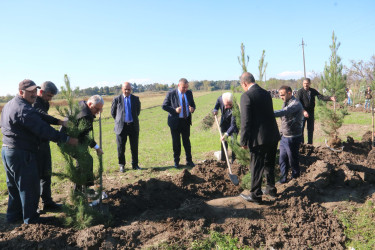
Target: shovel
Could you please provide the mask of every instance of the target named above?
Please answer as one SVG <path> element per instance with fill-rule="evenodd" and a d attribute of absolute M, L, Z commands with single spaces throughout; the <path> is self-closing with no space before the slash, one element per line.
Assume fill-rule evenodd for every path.
<path fill-rule="evenodd" d="M 231 167 L 229 162 L 227 150 L 225 146 L 225 142 L 221 140 L 223 148 L 225 153 L 226 159 L 227 164 L 229 172 L 229 176 L 232 183 L 237 186 L 239 183 L 238 176 L 233 174 L 232 173 Z M 218 122 L 217 115 L 215 115 L 216 124 L 217 124 L 220 135 L 220 139 L 222 138 L 222 134 L 220 128 L 220 126 Z"/>

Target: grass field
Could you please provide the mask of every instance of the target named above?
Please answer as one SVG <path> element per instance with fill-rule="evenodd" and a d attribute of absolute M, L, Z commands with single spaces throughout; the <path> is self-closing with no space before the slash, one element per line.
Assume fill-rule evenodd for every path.
<path fill-rule="evenodd" d="M 140 98 L 142 109 L 140 117 L 139 160 L 139 165 L 143 168 L 164 167 L 173 166 L 173 160 L 172 141 L 169 128 L 167 124 L 167 117 L 168 113 L 161 109 L 161 105 L 165 97 L 165 93 L 140 93 Z M 194 92 L 195 99 L 197 108 L 193 116 L 193 124 L 191 128 L 191 138 L 193 161 L 198 162 L 212 156 L 212 152 L 220 150 L 220 145 L 218 132 L 215 125 L 211 129 L 205 130 L 202 127 L 202 120 L 213 108 L 217 98 L 223 92 L 217 91 L 215 92 Z M 114 126 L 114 122 L 110 114 L 111 102 L 114 96 L 106 96 L 104 108 L 102 115 L 102 131 L 104 158 L 104 174 L 109 174 L 118 170 L 115 135 L 113 131 Z M 56 144 L 51 142 L 52 159 L 53 165 L 53 172 L 58 173 L 64 171 L 65 162 Z M 345 124 L 371 124 L 371 115 L 358 112 L 354 112 L 345 118 Z M 0 195 L 4 200 L 7 189 L 5 179 L 5 172 L 1 161 L 0 166 Z M 128 162 L 126 168 L 130 169 L 131 157 L 129 143 L 126 148 L 126 158 Z M 94 136 L 99 142 L 99 124 L 96 119 L 94 126 Z M 274 106 L 275 110 L 280 109 L 282 105 L 282 99 L 274 99 Z M 355 140 L 366 131 L 349 131 L 356 134 Z M 53 185 L 58 185 L 61 181 L 57 177 L 53 177 Z M 51 106 L 50 114 L 58 116 L 55 108 Z M 315 138 L 315 142 L 320 143 L 324 140 L 321 136 Z M 182 148 L 181 160 L 181 164 L 184 164 L 184 151 Z M 94 168 L 98 167 L 97 157 L 94 156 Z M 236 96 L 239 100 L 241 94 L 237 92 Z M 90 151 L 94 155 L 94 149 Z M 315 123 L 319 123 L 318 119 Z"/>

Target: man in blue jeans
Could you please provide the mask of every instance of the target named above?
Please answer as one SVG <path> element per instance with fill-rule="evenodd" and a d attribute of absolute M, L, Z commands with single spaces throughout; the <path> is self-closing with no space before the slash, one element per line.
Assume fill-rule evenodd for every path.
<path fill-rule="evenodd" d="M 280 143 L 280 152 L 279 161 L 281 176 L 279 183 L 287 183 L 288 170 L 290 166 L 292 170 L 292 178 L 296 178 L 300 176 L 299 159 L 299 147 L 302 141 L 303 112 L 303 107 L 301 103 L 294 97 L 292 93 L 292 89 L 288 86 L 281 86 L 279 90 L 279 95 L 284 102 L 283 106 L 281 110 L 274 111 L 276 117 L 281 117 L 281 133 L 282 135 Z"/>
<path fill-rule="evenodd" d="M 6 217 L 8 223 L 15 223 L 23 220 L 24 224 L 36 223 L 40 222 L 37 211 L 40 194 L 40 189 L 36 153 L 38 149 L 40 139 L 45 139 L 57 142 L 66 142 L 72 145 L 78 145 L 78 140 L 74 138 L 70 138 L 65 134 L 57 131 L 43 121 L 42 115 L 32 106 L 37 97 L 37 90 L 38 86 L 31 80 L 25 80 L 19 83 L 19 93 L 4 106 L 1 115 L 1 128 L 3 136 L 2 154 L 2 158 L 6 174 L 6 179 L 9 195 L 7 212 Z"/>

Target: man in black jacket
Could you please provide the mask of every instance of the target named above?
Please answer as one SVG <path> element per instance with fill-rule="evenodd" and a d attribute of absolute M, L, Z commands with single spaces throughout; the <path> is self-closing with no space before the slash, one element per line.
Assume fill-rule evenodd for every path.
<path fill-rule="evenodd" d="M 228 92 L 222 94 L 217 100 L 217 101 L 213 110 L 213 114 L 217 116 L 219 108 L 221 110 L 221 114 L 220 129 L 223 134 L 221 140 L 225 140 L 226 136 L 227 137 L 230 136 L 234 133 L 238 133 L 238 129 L 236 123 L 236 119 L 234 115 L 232 113 L 233 101 L 233 97 L 232 93 Z M 223 144 L 221 142 L 221 160 L 224 161 L 226 160 Z M 235 154 L 236 153 L 232 152 L 232 164 L 235 159 Z M 225 146 L 227 150 L 228 148 L 228 143 L 225 141 Z"/>
<path fill-rule="evenodd" d="M 302 143 L 304 143 L 304 138 L 303 134 L 306 122 L 307 122 L 308 140 L 308 144 L 313 144 L 314 120 L 315 97 L 316 97 L 321 100 L 326 101 L 336 101 L 335 97 L 330 97 L 321 95 L 316 89 L 312 88 L 310 88 L 311 82 L 310 78 L 307 78 L 303 80 L 303 88 L 299 89 L 297 93 L 297 98 L 300 102 L 302 105 L 304 109 L 303 113 L 304 117 L 302 132 Z"/>
<path fill-rule="evenodd" d="M 274 197 L 278 194 L 275 185 L 275 176 L 274 172 L 277 147 L 280 136 L 277 124 L 275 119 L 271 95 L 265 90 L 255 83 L 255 79 L 251 73 L 246 72 L 241 75 L 240 81 L 245 93 L 242 94 L 240 103 L 241 119 L 241 144 L 244 149 L 250 149 L 250 158 L 251 184 L 250 195 L 245 195 L 241 194 L 241 197 L 247 201 L 258 203 L 262 201 L 262 194 L 267 194 Z M 266 188 L 262 191 L 261 189 L 263 174 L 264 172 L 266 179 Z"/>
<path fill-rule="evenodd" d="M 19 93 L 3 107 L 1 115 L 1 128 L 3 136 L 2 154 L 2 158 L 7 178 L 7 184 L 9 196 L 6 218 L 9 223 L 14 223 L 23 220 L 25 224 L 34 223 L 39 223 L 39 215 L 37 212 L 40 194 L 40 189 L 37 163 L 36 156 L 40 139 L 50 140 L 55 142 L 66 143 L 73 145 L 78 145 L 78 140 L 74 138 L 70 138 L 64 133 L 58 132 L 41 119 L 41 115 L 32 105 L 35 101 L 37 97 L 37 90 L 38 86 L 31 80 L 26 79 L 19 84 Z"/>
<path fill-rule="evenodd" d="M 186 78 L 181 78 L 178 84 L 178 88 L 167 93 L 166 97 L 163 103 L 162 108 L 169 113 L 168 118 L 168 124 L 170 128 L 172 137 L 173 148 L 174 156 L 174 164 L 175 168 L 179 168 L 179 164 L 181 151 L 181 136 L 186 154 L 186 165 L 190 167 L 196 166 L 195 165 L 192 160 L 190 138 L 190 127 L 192 123 L 192 112 L 193 114 L 196 108 L 192 92 L 188 90 L 189 84 Z"/>
<path fill-rule="evenodd" d="M 93 131 L 93 125 L 94 119 L 98 113 L 102 111 L 104 104 L 103 98 L 99 95 L 95 95 L 90 97 L 87 101 L 79 101 L 79 107 L 80 111 L 77 117 L 77 122 L 76 126 L 80 125 L 80 121 L 84 121 L 87 127 L 78 135 L 78 139 L 81 144 L 84 141 L 89 138 L 89 147 L 96 150 L 97 155 L 101 155 L 105 153 L 103 151 L 93 138 L 89 137 L 89 134 L 89 133 Z M 93 163 L 93 159 L 89 152 L 87 151 L 85 156 L 83 160 L 84 160 L 88 167 L 90 172 L 86 178 L 86 182 L 85 186 L 93 186 L 94 184 Z M 82 187 L 76 187 L 76 190 L 80 190 Z M 78 166 L 79 168 L 79 164 L 77 161 Z"/>
<path fill-rule="evenodd" d="M 54 202 L 51 196 L 51 179 L 52 171 L 51 152 L 49 142 L 49 140 L 44 140 L 42 139 L 40 143 L 38 152 L 37 153 L 37 164 L 39 172 L 40 180 L 40 191 L 43 205 L 42 210 L 56 210 L 61 208 L 61 204 L 58 204 Z M 66 126 L 66 121 L 63 121 L 48 115 L 48 113 L 50 106 L 49 101 L 57 94 L 58 90 L 54 83 L 47 81 L 42 84 L 37 96 L 36 101 L 32 106 L 41 114 L 43 114 L 42 119 L 49 124 L 54 125 L 61 125 Z"/>
<path fill-rule="evenodd" d="M 130 143 L 130 147 L 132 155 L 132 168 L 135 170 L 141 170 L 138 164 L 138 155 L 139 133 L 139 121 L 138 117 L 140 113 L 141 109 L 141 104 L 138 97 L 131 94 L 132 90 L 131 84 L 129 82 L 125 82 L 122 86 L 122 94 L 115 98 L 113 100 L 111 108 L 111 114 L 115 121 L 115 125 L 114 129 L 116 136 L 117 147 L 118 157 L 118 161 L 120 169 L 120 172 L 124 172 L 126 163 L 125 156 L 125 148 L 127 140 L 127 137 L 129 137 Z"/>

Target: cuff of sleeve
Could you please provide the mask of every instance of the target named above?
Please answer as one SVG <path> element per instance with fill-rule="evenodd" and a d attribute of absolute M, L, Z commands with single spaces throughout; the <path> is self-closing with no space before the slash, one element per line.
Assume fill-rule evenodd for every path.
<path fill-rule="evenodd" d="M 96 150 L 100 148 L 98 144 L 96 144 L 94 148 L 95 150 L 96 148 Z"/>

